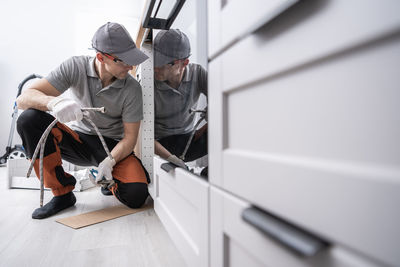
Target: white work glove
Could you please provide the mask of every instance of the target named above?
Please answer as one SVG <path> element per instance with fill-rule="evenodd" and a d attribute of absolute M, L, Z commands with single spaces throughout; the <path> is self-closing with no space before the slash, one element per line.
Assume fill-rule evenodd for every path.
<path fill-rule="evenodd" d="M 184 161 L 180 159 L 174 155 L 172 155 L 168 157 L 167 160 L 172 163 L 176 165 L 185 169 L 187 169 L 187 167 L 184 162 Z"/>
<path fill-rule="evenodd" d="M 99 165 L 97 169 L 98 171 L 98 173 L 96 177 L 95 183 L 98 184 L 103 178 L 110 181 L 113 179 L 112 175 L 112 171 L 114 166 L 116 163 L 115 159 L 111 159 L 108 157 L 106 157 Z"/>
<path fill-rule="evenodd" d="M 81 110 L 81 108 L 77 102 L 71 99 L 63 98 L 59 96 L 53 99 L 47 104 L 47 108 L 54 113 L 55 118 L 56 117 L 59 122 L 64 123 L 72 121 L 78 121 L 82 120 L 83 116 L 83 114 Z"/>

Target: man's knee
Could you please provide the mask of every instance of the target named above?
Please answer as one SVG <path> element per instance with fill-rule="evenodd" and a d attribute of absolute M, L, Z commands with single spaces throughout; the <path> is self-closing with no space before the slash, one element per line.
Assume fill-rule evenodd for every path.
<path fill-rule="evenodd" d="M 19 131 L 24 129 L 35 120 L 36 113 L 34 109 L 30 109 L 23 111 L 19 116 L 17 122 L 17 127 L 18 133 Z"/>
<path fill-rule="evenodd" d="M 148 189 L 147 184 L 143 183 L 119 183 L 117 189 L 115 193 L 116 197 L 124 204 L 130 207 L 131 208 L 140 208 L 144 203 L 145 202 L 148 195 Z"/>
<path fill-rule="evenodd" d="M 20 134 L 22 130 L 28 130 L 34 127 L 39 123 L 43 124 L 43 120 L 51 120 L 52 116 L 49 114 L 45 112 L 39 110 L 33 109 L 27 109 L 20 114 L 17 121 L 17 130 Z"/>

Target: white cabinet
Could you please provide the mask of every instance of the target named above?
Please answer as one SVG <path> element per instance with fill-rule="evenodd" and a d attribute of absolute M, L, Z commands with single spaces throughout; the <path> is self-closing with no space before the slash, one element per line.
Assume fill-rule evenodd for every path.
<path fill-rule="evenodd" d="M 400 246 L 400 216 L 397 211 L 400 200 L 400 113 L 398 107 L 400 76 L 394 72 L 399 69 L 400 39 L 381 44 L 365 51 L 358 51 L 346 56 L 326 61 L 284 76 L 252 85 L 237 91 L 229 91 L 224 94 L 226 136 L 225 147 L 221 151 L 222 181 L 218 184 L 227 190 L 245 198 L 257 205 L 326 236 L 330 239 L 360 250 L 366 254 L 400 263 L 400 258 L 396 251 Z"/>
<path fill-rule="evenodd" d="M 169 234 L 189 266 L 208 266 L 208 240 L 209 224 L 208 220 L 209 192 L 209 184 L 196 176 L 181 168 L 170 169 L 169 171 L 162 168 L 162 164 L 170 164 L 158 157 L 154 157 L 154 181 L 155 185 L 154 208 Z"/>
<path fill-rule="evenodd" d="M 155 157 L 155 209 L 190 266 L 383 266 L 400 266 L 400 114 L 399 109 L 400 85 L 400 2 L 396 0 L 372 1 L 355 0 L 315 1 L 254 1 L 220 0 L 208 1 L 209 87 L 208 101 L 209 145 L 209 181 L 204 181 L 181 168 L 165 172 L 160 167 L 165 161 Z M 270 232 L 263 232 L 243 219 L 244 211 L 254 207 L 277 221 L 309 236 L 325 242 L 329 245 L 313 256 L 301 257 Z"/>
<path fill-rule="evenodd" d="M 311 232 L 329 242 L 331 251 L 345 251 L 373 264 L 395 266 L 400 265 L 400 216 L 398 210 L 400 202 L 400 135 L 399 89 L 400 49 L 400 1 L 338 1 L 301 1 L 250 35 L 238 39 L 228 47 L 215 44 L 209 54 L 211 60 L 209 65 L 210 181 L 212 188 L 219 188 L 228 195 L 244 200 L 245 205 L 254 205 L 300 228 Z M 218 20 L 214 14 L 223 14 L 219 20 L 228 20 L 228 7 L 235 0 L 209 4 L 210 20 Z M 225 236 L 232 236 L 234 250 L 251 247 L 245 236 L 229 231 L 229 226 L 221 226 Z M 297 259 L 297 266 L 329 266 L 330 256 L 319 258 L 321 265 Z M 210 32 L 209 39 L 219 35 L 220 41 L 228 34 L 221 23 Z M 278 266 L 265 255 L 251 257 L 263 266 Z M 211 233 L 218 224 L 216 212 L 211 212 Z M 244 252 L 240 256 L 229 260 L 231 267 L 247 256 Z M 220 211 L 232 210 L 230 204 L 223 204 Z M 217 206 L 212 197 L 210 204 L 212 210 Z M 221 214 L 223 222 L 233 220 L 224 218 Z"/>

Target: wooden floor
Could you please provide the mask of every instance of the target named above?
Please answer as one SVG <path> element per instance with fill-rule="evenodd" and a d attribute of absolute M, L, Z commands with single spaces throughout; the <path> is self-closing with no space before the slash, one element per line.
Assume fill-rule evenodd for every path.
<path fill-rule="evenodd" d="M 172 242 L 157 216 L 152 209 L 76 230 L 55 222 L 55 219 L 83 213 L 120 204 L 113 196 L 105 196 L 100 193 L 99 188 L 94 188 L 81 192 L 76 192 L 77 202 L 75 206 L 66 210 L 55 216 L 41 220 L 31 220 L 31 214 L 39 205 L 39 190 L 8 189 L 8 181 L 6 175 L 7 167 L 0 167 L 0 266 L 14 267 L 25 266 L 49 266 L 53 267 L 64 266 L 73 267 L 82 266 L 89 267 L 94 266 L 98 267 L 105 266 L 143 266 L 160 267 L 171 266 L 176 267 L 185 266 L 183 259 Z M 45 191 L 45 204 L 52 197 L 51 192 Z"/>

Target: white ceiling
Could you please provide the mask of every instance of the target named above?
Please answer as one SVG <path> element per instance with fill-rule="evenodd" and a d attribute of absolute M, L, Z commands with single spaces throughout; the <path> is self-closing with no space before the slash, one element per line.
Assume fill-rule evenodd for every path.
<path fill-rule="evenodd" d="M 111 1 L 107 0 L 77 0 L 77 7 L 83 11 L 98 12 L 103 14 L 108 13 L 111 15 L 119 15 L 123 16 L 140 18 L 142 13 L 143 7 L 145 0 L 115 0 Z"/>

